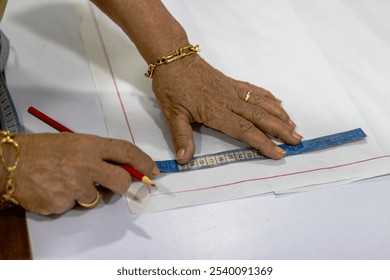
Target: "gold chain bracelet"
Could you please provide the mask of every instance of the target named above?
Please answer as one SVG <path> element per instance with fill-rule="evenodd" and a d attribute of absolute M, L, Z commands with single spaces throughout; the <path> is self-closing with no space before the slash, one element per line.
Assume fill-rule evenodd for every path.
<path fill-rule="evenodd" d="M 154 72 L 156 67 L 163 64 L 167 64 L 183 57 L 194 54 L 200 52 L 199 45 L 190 45 L 180 48 L 178 48 L 173 54 L 159 57 L 156 62 L 148 65 L 148 69 L 146 73 L 145 74 L 146 77 L 152 78 Z"/>
<path fill-rule="evenodd" d="M 0 196 L 0 208 L 4 207 L 9 207 L 13 204 L 19 205 L 19 203 L 13 196 L 14 190 L 15 192 L 16 182 L 14 175 L 14 172 L 16 168 L 19 161 L 20 155 L 20 147 L 17 142 L 13 139 L 13 135 L 12 135 L 7 131 L 0 131 L 0 135 L 1 139 L 0 144 L 0 159 L 3 165 L 7 172 L 7 175 L 5 189 L 5 193 Z M 16 155 L 14 163 L 11 165 L 9 165 L 4 157 L 3 148 L 4 144 L 9 144 L 13 146 L 16 150 Z"/>

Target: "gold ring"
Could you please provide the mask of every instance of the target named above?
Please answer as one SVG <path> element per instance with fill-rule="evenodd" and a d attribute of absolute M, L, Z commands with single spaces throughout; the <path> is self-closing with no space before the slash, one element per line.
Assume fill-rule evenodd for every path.
<path fill-rule="evenodd" d="M 244 99 L 245 102 L 249 102 L 248 101 L 252 93 L 252 91 L 248 91 L 246 94 L 245 98 Z"/>
<path fill-rule="evenodd" d="M 85 203 L 81 202 L 78 200 L 76 200 L 79 205 L 86 208 L 91 208 L 93 207 L 99 202 L 100 198 L 100 193 L 101 192 L 97 191 L 97 197 L 90 203 Z"/>

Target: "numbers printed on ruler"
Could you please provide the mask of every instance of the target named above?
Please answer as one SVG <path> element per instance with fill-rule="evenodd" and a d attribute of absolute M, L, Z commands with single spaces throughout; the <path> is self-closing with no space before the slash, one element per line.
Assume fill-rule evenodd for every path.
<path fill-rule="evenodd" d="M 265 157 L 259 153 L 256 149 L 252 148 L 246 148 L 227 152 L 195 157 L 187 164 L 183 165 L 178 165 L 179 171 L 187 171 L 191 170 L 208 168 L 223 165 L 234 162 L 251 160 Z"/>

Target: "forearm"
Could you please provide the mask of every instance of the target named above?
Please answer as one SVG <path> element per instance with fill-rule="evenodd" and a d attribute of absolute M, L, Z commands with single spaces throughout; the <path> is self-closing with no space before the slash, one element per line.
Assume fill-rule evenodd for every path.
<path fill-rule="evenodd" d="M 148 64 L 155 62 L 158 57 L 172 53 L 176 49 L 189 44 L 186 33 L 182 27 L 168 11 L 160 0 L 90 0 L 117 24 L 119 25 L 134 43 L 142 56 Z"/>

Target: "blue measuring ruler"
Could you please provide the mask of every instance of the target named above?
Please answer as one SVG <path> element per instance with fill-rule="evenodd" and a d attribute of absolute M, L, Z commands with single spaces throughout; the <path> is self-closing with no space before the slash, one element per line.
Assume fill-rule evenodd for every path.
<path fill-rule="evenodd" d="M 8 131 L 12 133 L 19 133 L 23 132 L 12 98 L 6 84 L 5 78 L 3 75 L 7 62 L 9 54 L 9 40 L 5 35 L 0 29 L 0 120 L 1 130 Z"/>
<path fill-rule="evenodd" d="M 161 172 L 181 172 L 198 170 L 216 167 L 237 162 L 256 160 L 261 160 L 270 159 L 263 155 L 257 150 L 251 147 L 243 148 L 205 155 L 195 156 L 188 164 L 182 165 L 173 160 L 155 161 Z M 279 147 L 286 151 L 284 157 L 306 153 L 329 148 L 364 139 L 366 135 L 361 128 L 352 130 L 303 141 L 298 145 L 295 146 L 284 144 L 279 145 Z"/>

